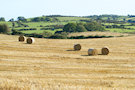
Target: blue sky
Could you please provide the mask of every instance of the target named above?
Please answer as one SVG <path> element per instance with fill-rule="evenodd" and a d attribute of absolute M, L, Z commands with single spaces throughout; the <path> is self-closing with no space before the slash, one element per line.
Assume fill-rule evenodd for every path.
<path fill-rule="evenodd" d="M 1 0 L 0 11 L 0 17 L 5 17 L 6 20 L 8 20 L 12 18 L 16 18 L 15 19 L 19 16 L 23 16 L 27 18 L 32 17 L 40 16 L 45 15 L 57 15 L 55 14 L 62 15 L 68 15 L 79 16 L 96 15 L 109 14 L 126 15 L 131 14 L 135 15 L 135 0 Z"/>

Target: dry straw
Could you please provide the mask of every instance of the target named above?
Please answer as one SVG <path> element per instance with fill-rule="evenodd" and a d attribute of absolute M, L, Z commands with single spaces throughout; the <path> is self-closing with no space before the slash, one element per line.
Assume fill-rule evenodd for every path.
<path fill-rule="evenodd" d="M 97 49 L 91 48 L 89 49 L 88 50 L 88 55 L 95 56 L 93 55 L 98 55 L 98 53 Z"/>
<path fill-rule="evenodd" d="M 20 35 L 18 39 L 20 42 L 24 42 L 26 39 L 26 37 L 22 35 L 21 36 Z"/>
<path fill-rule="evenodd" d="M 109 53 L 109 48 L 105 46 L 106 47 L 104 47 L 101 49 L 102 55 L 108 55 Z"/>
<path fill-rule="evenodd" d="M 81 50 L 81 45 L 79 44 L 75 44 L 74 46 L 74 50 L 77 51 Z"/>
<path fill-rule="evenodd" d="M 31 44 L 35 42 L 34 38 L 28 38 L 27 41 L 28 44 Z"/>

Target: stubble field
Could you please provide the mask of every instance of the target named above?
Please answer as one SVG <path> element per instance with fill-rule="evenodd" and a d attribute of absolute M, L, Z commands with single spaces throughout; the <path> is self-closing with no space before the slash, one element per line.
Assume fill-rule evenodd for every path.
<path fill-rule="evenodd" d="M 60 39 L 35 39 L 35 43 L 30 45 L 25 42 L 18 42 L 18 36 L 12 36 L 0 34 L 0 89 L 7 90 L 63 90 L 117 90 L 125 90 L 130 89 L 134 90 L 135 86 L 135 36 L 123 37 L 115 38 L 93 39 L 68 40 L 68 39 L 64 40 Z M 110 55 L 102 55 L 92 56 L 88 56 L 87 51 L 90 48 L 95 48 L 99 50 L 104 46 L 108 46 L 110 49 Z M 82 51 L 73 51 L 73 45 L 77 43 L 82 44 Z"/>

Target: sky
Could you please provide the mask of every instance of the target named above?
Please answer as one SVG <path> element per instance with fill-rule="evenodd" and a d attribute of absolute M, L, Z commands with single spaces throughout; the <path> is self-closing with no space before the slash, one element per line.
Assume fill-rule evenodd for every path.
<path fill-rule="evenodd" d="M 125 15 L 131 14 L 129 15 L 135 15 L 135 0 L 1 0 L 0 5 L 0 17 L 4 17 L 7 21 L 8 20 L 12 18 L 16 19 L 19 16 L 25 16 L 23 17 L 28 18 L 35 17 L 45 15 L 62 15 L 79 16 L 97 15 L 108 14 Z"/>

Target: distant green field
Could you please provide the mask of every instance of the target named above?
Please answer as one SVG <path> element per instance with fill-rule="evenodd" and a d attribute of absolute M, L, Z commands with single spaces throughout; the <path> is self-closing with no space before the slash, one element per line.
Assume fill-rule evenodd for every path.
<path fill-rule="evenodd" d="M 70 21 L 68 22 L 77 21 L 75 22 L 79 21 L 78 22 L 81 20 L 91 20 L 89 18 L 77 17 L 58 17 L 56 18 L 63 22 L 64 21 Z"/>
<path fill-rule="evenodd" d="M 0 22 L 0 24 L 6 24 L 10 27 L 12 27 L 12 23 L 10 22 Z"/>
<path fill-rule="evenodd" d="M 101 24 L 108 25 L 130 25 L 130 23 L 121 24 L 109 23 L 103 23 Z"/>
<path fill-rule="evenodd" d="M 135 29 L 135 26 L 126 26 L 126 28 L 130 28 Z"/>
<path fill-rule="evenodd" d="M 43 31 L 48 31 L 54 33 L 55 33 L 55 31 L 60 31 L 63 29 L 56 29 L 53 31 L 51 30 L 40 30 L 41 28 L 45 28 L 45 26 L 50 25 L 64 25 L 67 23 L 63 22 L 57 22 L 59 23 L 53 22 L 30 22 L 26 23 L 22 23 L 29 26 L 30 27 L 19 27 L 15 28 L 16 30 L 23 29 L 35 28 L 38 30 L 33 30 L 21 31 L 21 32 L 29 34 L 34 33 L 43 33 Z M 42 25 L 42 27 L 39 26 Z"/>
<path fill-rule="evenodd" d="M 27 23 L 22 23 L 28 25 L 31 27 L 39 27 L 41 25 L 45 26 L 50 25 L 63 25 L 67 23 L 61 22 L 29 22 Z"/>
<path fill-rule="evenodd" d="M 45 32 L 43 31 L 51 32 L 53 34 L 57 31 L 62 31 L 62 29 L 57 29 L 53 31 L 51 30 L 33 30 L 21 31 L 22 32 L 27 34 L 38 33 L 39 34 Z"/>
<path fill-rule="evenodd" d="M 15 26 L 14 29 L 17 30 L 18 30 L 24 33 L 28 34 L 35 33 L 39 33 L 37 34 L 42 33 L 45 31 L 47 31 L 53 33 L 53 34 L 57 31 L 62 31 L 62 27 L 61 29 L 54 29 L 54 30 L 51 28 L 47 29 L 49 25 L 64 25 L 70 22 L 82 22 L 79 20 L 92 20 L 92 18 L 80 17 L 67 17 L 63 16 L 65 17 L 54 17 L 56 18 L 60 21 L 56 22 L 48 22 L 46 21 L 42 22 L 44 21 L 40 22 L 31 22 L 23 23 L 22 21 L 22 24 L 27 25 L 30 27 L 19 26 L 17 22 L 15 22 Z M 120 24 L 116 23 L 101 23 L 104 25 L 116 25 L 120 26 L 121 25 L 125 25 L 125 27 L 123 27 L 128 29 L 113 28 L 105 28 L 105 30 L 112 32 L 126 33 L 135 32 L 135 25 L 132 25 L 132 23 L 124 23 Z M 122 21 L 124 17 L 126 20 L 131 20 L 129 19 L 135 20 L 135 17 L 128 18 L 128 17 L 123 16 L 122 18 L 122 16 L 118 18 L 115 20 Z M 1 25 L 3 23 L 8 24 L 9 27 L 12 28 L 12 22 L 0 22 Z M 108 17 L 104 17 L 101 19 L 106 20 L 108 19 Z M 37 30 L 30 30 L 31 28 L 35 28 Z M 30 21 L 31 18 L 30 18 L 28 19 L 26 20 L 29 21 Z M 29 29 L 27 30 L 21 30 L 23 29 Z M 112 20 L 113 20 L 113 18 L 109 18 Z M 52 18 L 54 18 L 53 16 Z M 45 29 L 47 30 L 44 30 Z"/>

